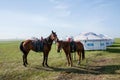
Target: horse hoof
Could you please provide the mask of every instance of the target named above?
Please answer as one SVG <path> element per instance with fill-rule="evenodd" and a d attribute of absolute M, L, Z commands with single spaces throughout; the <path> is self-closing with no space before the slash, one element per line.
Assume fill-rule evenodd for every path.
<path fill-rule="evenodd" d="M 44 66 L 44 63 L 42 63 L 42 66 Z"/>
<path fill-rule="evenodd" d="M 46 67 L 50 67 L 47 65 L 46 63 Z"/>
<path fill-rule="evenodd" d="M 27 63 L 26 63 L 27 65 L 29 64 Z"/>
<path fill-rule="evenodd" d="M 24 67 L 27 67 L 27 65 L 23 64 Z"/>
<path fill-rule="evenodd" d="M 80 61 L 79 60 L 77 64 L 80 65 Z"/>
<path fill-rule="evenodd" d="M 70 64 L 67 64 L 67 66 L 70 66 Z"/>
<path fill-rule="evenodd" d="M 73 67 L 73 65 L 70 65 L 70 67 Z"/>
<path fill-rule="evenodd" d="M 43 63 L 42 65 L 44 67 L 45 67 Z"/>

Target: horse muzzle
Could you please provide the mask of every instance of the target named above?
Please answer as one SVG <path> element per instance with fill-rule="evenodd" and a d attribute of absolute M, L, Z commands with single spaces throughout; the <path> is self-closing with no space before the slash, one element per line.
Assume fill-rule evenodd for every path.
<path fill-rule="evenodd" d="M 57 50 L 58 53 L 60 53 L 60 50 Z"/>

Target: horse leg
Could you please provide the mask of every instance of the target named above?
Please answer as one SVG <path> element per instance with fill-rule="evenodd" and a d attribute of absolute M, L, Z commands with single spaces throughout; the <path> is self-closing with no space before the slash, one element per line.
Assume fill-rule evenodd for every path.
<path fill-rule="evenodd" d="M 26 68 L 27 67 L 26 60 L 26 54 L 23 54 L 23 64 Z"/>
<path fill-rule="evenodd" d="M 23 43 L 24 43 L 23 41 L 20 45 L 20 49 L 23 53 L 23 57 L 22 55 L 23 59 L 23 64 L 26 68 L 26 64 L 28 64 L 27 59 L 27 55 L 29 51 L 30 50 L 28 50 L 23 47 Z"/>
<path fill-rule="evenodd" d="M 48 59 L 48 56 L 44 58 L 47 60 L 45 60 L 45 64 L 48 68 L 49 67 L 47 63 Z"/>
<path fill-rule="evenodd" d="M 44 68 L 45 57 L 45 53 L 43 53 L 43 60 L 42 65 Z"/>
<path fill-rule="evenodd" d="M 68 54 L 68 55 L 71 67 L 73 66 L 72 58 L 71 57 L 71 53 Z"/>
<path fill-rule="evenodd" d="M 50 52 L 48 52 L 45 57 L 45 64 L 48 68 L 49 67 L 47 63 L 48 59 L 48 53 Z"/>
<path fill-rule="evenodd" d="M 78 65 L 80 65 L 81 55 L 81 54 L 78 50 L 77 54 L 78 52 Z"/>
<path fill-rule="evenodd" d="M 70 64 L 69 57 L 68 53 L 66 53 L 67 63 L 68 67 Z"/>
<path fill-rule="evenodd" d="M 47 63 L 48 57 L 48 52 L 44 52 L 43 55 L 43 61 L 42 65 L 44 68 L 45 64 L 48 68 L 49 67 Z"/>
<path fill-rule="evenodd" d="M 23 64 L 26 68 L 25 58 L 25 55 L 23 53 Z"/>
<path fill-rule="evenodd" d="M 86 59 L 85 58 L 85 52 L 83 48 L 82 53 L 82 60 Z"/>
<path fill-rule="evenodd" d="M 27 58 L 28 52 L 25 56 L 25 61 L 26 65 L 28 65 Z"/>
<path fill-rule="evenodd" d="M 27 58 L 28 53 L 24 53 L 23 56 L 23 65 L 26 67 L 28 65 Z"/>

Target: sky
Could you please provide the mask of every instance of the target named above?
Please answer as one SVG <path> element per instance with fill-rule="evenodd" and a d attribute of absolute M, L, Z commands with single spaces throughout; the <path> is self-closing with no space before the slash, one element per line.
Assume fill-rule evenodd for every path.
<path fill-rule="evenodd" d="M 52 30 L 55 31 L 58 36 L 58 38 L 60 38 L 68 36 L 74 36 L 78 35 L 83 32 L 93 32 L 99 34 L 104 34 L 109 36 L 113 38 L 120 37 L 120 0 L 0 0 L 0 39 L 27 39 L 32 37 L 36 37 L 40 38 L 42 35 L 44 38 L 50 35 Z"/>

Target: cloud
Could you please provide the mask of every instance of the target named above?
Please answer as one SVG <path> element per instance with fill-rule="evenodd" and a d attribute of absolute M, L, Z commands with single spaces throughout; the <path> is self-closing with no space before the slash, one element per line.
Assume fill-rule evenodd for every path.
<path fill-rule="evenodd" d="M 57 9 L 64 9 L 64 10 L 69 8 L 68 5 L 64 4 L 59 4 L 54 7 Z"/>
<path fill-rule="evenodd" d="M 66 17 L 71 15 L 70 7 L 67 3 L 62 0 L 50 0 L 50 3 L 51 1 L 54 5 L 54 9 L 56 16 L 61 17 Z"/>

